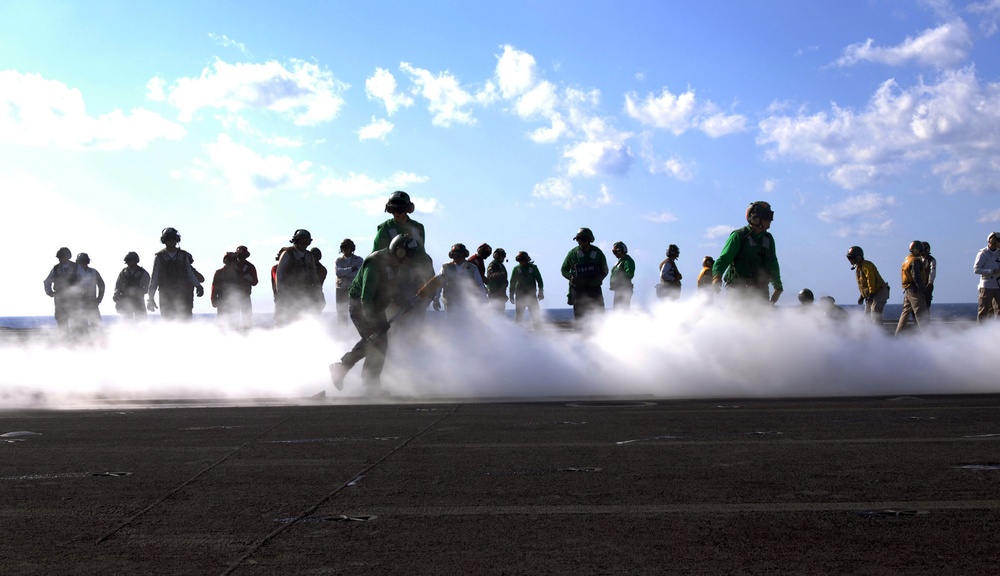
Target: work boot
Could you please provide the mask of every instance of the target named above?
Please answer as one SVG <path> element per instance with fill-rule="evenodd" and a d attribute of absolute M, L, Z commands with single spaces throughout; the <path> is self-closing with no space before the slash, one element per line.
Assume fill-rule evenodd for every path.
<path fill-rule="evenodd" d="M 329 368 L 332 382 L 335 388 L 339 391 L 343 390 L 344 380 L 349 370 L 349 368 L 339 361 L 330 365 Z"/>

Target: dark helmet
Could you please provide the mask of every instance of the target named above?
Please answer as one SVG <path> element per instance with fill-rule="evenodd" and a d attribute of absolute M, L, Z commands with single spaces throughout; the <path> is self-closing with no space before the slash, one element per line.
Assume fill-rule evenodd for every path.
<path fill-rule="evenodd" d="M 628 253 L 628 248 L 626 244 L 622 241 L 618 241 L 613 244 L 612 249 L 612 253 L 616 254 L 620 253 L 624 255 Z"/>
<path fill-rule="evenodd" d="M 712 256 L 705 256 L 703 259 L 703 264 L 702 262 L 703 267 L 710 267 L 714 266 L 715 260 Z"/>
<path fill-rule="evenodd" d="M 349 251 L 353 252 L 356 248 L 355 243 L 350 239 L 344 239 L 341 243 L 339 247 L 341 253 L 345 253 Z"/>
<path fill-rule="evenodd" d="M 132 262 L 137 263 L 141 260 L 137 252 L 131 251 L 124 256 L 124 263 L 128 263 Z"/>
<path fill-rule="evenodd" d="M 179 233 L 176 228 L 170 227 L 166 227 L 161 232 L 161 243 L 166 244 L 167 241 L 173 239 L 178 243 L 181 241 L 181 237 Z"/>
<path fill-rule="evenodd" d="M 223 264 L 235 263 L 237 260 L 237 254 L 234 252 L 225 252 L 223 259 Z"/>
<path fill-rule="evenodd" d="M 89 264 L 91 260 L 90 259 L 87 253 L 82 252 L 77 254 L 76 259 L 77 264 Z"/>
<path fill-rule="evenodd" d="M 583 240 L 591 243 L 595 241 L 595 237 L 592 231 L 589 228 L 583 227 L 578 230 L 573 239 L 578 241 Z"/>
<path fill-rule="evenodd" d="M 924 255 L 929 255 L 931 251 L 931 247 L 929 243 L 930 242 L 923 241 L 925 242 L 922 242 L 923 251 Z"/>
<path fill-rule="evenodd" d="M 493 258 L 499 260 L 506 258 L 506 253 L 504 249 L 502 248 L 497 248 L 493 253 Z"/>
<path fill-rule="evenodd" d="M 911 242 L 909 249 L 910 253 L 916 256 L 923 253 L 923 242 L 919 240 L 915 240 Z"/>
<path fill-rule="evenodd" d="M 805 288 L 800 291 L 798 295 L 798 299 L 800 303 L 810 303 L 814 302 L 814 294 L 809 288 Z"/>
<path fill-rule="evenodd" d="M 993 240 L 996 239 L 996 240 L 1000 240 L 1000 232 L 999 232 L 994 231 L 989 233 L 987 240 L 988 243 Z"/>
<path fill-rule="evenodd" d="M 250 253 L 247 247 L 243 245 L 239 245 L 236 249 L 234 253 L 237 257 L 244 259 L 249 257 Z"/>
<path fill-rule="evenodd" d="M 679 247 L 673 244 L 670 244 L 666 252 L 666 256 L 669 257 L 675 258 L 679 257 Z"/>
<path fill-rule="evenodd" d="M 451 248 L 448 254 L 449 258 L 455 259 L 456 258 L 469 258 L 470 253 L 466 246 L 461 243 L 455 243 Z"/>
<path fill-rule="evenodd" d="M 289 242 L 294 243 L 299 240 L 306 240 L 310 242 L 312 241 L 311 235 L 309 231 L 305 229 L 297 229 L 293 234 L 292 238 Z"/>
<path fill-rule="evenodd" d="M 862 248 L 858 246 L 852 246 L 847 252 L 846 256 L 849 261 L 853 264 L 860 260 L 864 260 L 864 253 Z"/>
<path fill-rule="evenodd" d="M 394 191 L 390 196 L 385 206 L 385 212 L 390 213 L 405 212 L 409 214 L 414 212 L 415 207 L 408 194 L 403 191 Z"/>
<path fill-rule="evenodd" d="M 754 201 L 748 207 L 746 213 L 747 222 L 753 225 L 759 225 L 761 221 L 774 221 L 774 213 L 769 203 L 762 201 Z"/>
<path fill-rule="evenodd" d="M 483 259 L 489 257 L 492 252 L 492 248 L 488 243 L 483 243 L 478 247 L 476 252 L 479 257 Z"/>
<path fill-rule="evenodd" d="M 531 261 L 530 257 L 527 252 L 523 251 L 519 251 L 515 257 L 515 261 L 522 263 L 527 263 Z"/>
<path fill-rule="evenodd" d="M 317 247 L 314 247 L 310 249 L 310 253 L 312 254 L 314 258 L 317 262 L 321 260 L 322 256 L 322 254 L 321 250 Z"/>
<path fill-rule="evenodd" d="M 56 256 L 58 258 L 72 258 L 72 253 L 68 247 L 62 247 L 57 251 Z"/>
<path fill-rule="evenodd" d="M 411 258 L 415 255 L 419 245 L 415 239 L 410 234 L 399 234 L 392 239 L 389 245 L 389 251 L 398 258 Z"/>

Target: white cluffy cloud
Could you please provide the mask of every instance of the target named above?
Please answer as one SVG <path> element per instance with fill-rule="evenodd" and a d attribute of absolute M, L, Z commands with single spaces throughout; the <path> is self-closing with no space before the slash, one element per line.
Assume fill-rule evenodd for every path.
<path fill-rule="evenodd" d="M 893 222 L 892 218 L 886 218 L 887 211 L 897 206 L 899 202 L 892 196 L 886 196 L 876 193 L 868 193 L 849 197 L 835 204 L 826 206 L 816 215 L 823 222 L 841 225 L 834 233 L 838 237 L 853 237 L 880 236 L 889 234 L 892 230 Z"/>
<path fill-rule="evenodd" d="M 232 192 L 234 202 L 246 202 L 273 190 L 292 189 L 303 190 L 312 182 L 311 169 L 312 165 L 309 161 L 296 162 L 288 156 L 269 155 L 263 156 L 244 145 L 237 143 L 228 135 L 222 134 L 212 143 L 205 145 L 208 162 L 196 162 L 197 169 L 191 175 L 210 174 L 218 174 L 217 179 Z"/>
<path fill-rule="evenodd" d="M 63 149 L 112 151 L 127 149 L 145 149 L 151 141 L 160 139 L 181 140 L 187 131 L 180 125 L 165 119 L 158 114 L 141 108 L 133 109 L 127 113 L 117 110 L 93 117 L 87 112 L 82 93 L 58 81 L 46 79 L 38 74 L 23 74 L 16 71 L 0 71 L 0 143 L 39 147 L 52 145 Z"/>
<path fill-rule="evenodd" d="M 446 71 L 435 76 L 428 70 L 417 68 L 403 61 L 400 65 L 401 70 L 409 75 L 411 80 L 415 84 L 414 92 L 425 98 L 428 102 L 428 108 L 433 115 L 432 122 L 435 126 L 449 127 L 453 124 L 473 125 L 477 122 L 469 107 L 475 102 L 475 98 L 461 86 L 457 78 Z"/>
<path fill-rule="evenodd" d="M 359 139 L 361 141 L 374 139 L 379 140 L 384 140 L 387 135 L 394 129 L 394 124 L 384 119 L 377 119 L 373 117 L 371 123 L 363 127 L 359 131 Z"/>
<path fill-rule="evenodd" d="M 592 198 L 575 190 L 572 182 L 565 178 L 553 177 L 535 185 L 532 191 L 532 196 L 547 201 L 556 206 L 569 210 L 582 207 L 593 208 L 613 204 L 615 200 L 607 185 L 603 184 L 599 187 L 597 194 Z"/>
<path fill-rule="evenodd" d="M 757 144 L 769 147 L 767 154 L 773 159 L 786 157 L 829 167 L 828 178 L 845 189 L 857 189 L 894 175 L 913 165 L 929 165 L 931 172 L 940 177 L 945 192 L 970 191 L 977 192 L 1000 191 L 1000 83 L 980 83 L 972 67 L 943 73 L 937 84 L 920 83 L 909 88 L 902 88 L 893 80 L 886 80 L 872 97 L 864 110 L 856 111 L 833 105 L 830 111 L 813 114 L 773 115 L 761 121 Z"/>
<path fill-rule="evenodd" d="M 667 130 L 676 135 L 680 135 L 689 130 L 700 130 L 712 138 L 745 131 L 747 120 L 743 115 L 722 113 L 713 102 L 698 103 L 694 90 L 689 90 L 677 96 L 664 87 L 659 96 L 649 94 L 641 100 L 635 93 L 625 94 L 625 112 L 631 117 L 639 121 L 644 125 Z"/>
<path fill-rule="evenodd" d="M 899 45 L 885 48 L 875 46 L 872 39 L 848 46 L 842 56 L 833 64 L 843 67 L 851 66 L 861 62 L 872 62 L 898 66 L 912 62 L 941 69 L 960 63 L 966 58 L 972 46 L 972 39 L 967 25 L 959 18 L 935 28 L 926 30 L 915 38 L 908 38 Z"/>
<path fill-rule="evenodd" d="M 323 179 L 320 183 L 318 188 L 321 193 L 328 196 L 337 196 L 351 198 L 366 197 L 373 197 L 381 203 L 379 210 L 384 209 L 386 190 L 404 190 L 414 184 L 421 184 L 427 182 L 430 178 L 409 172 L 397 171 L 387 178 L 381 179 L 375 179 L 365 174 L 350 173 L 345 177 L 330 176 Z"/>
<path fill-rule="evenodd" d="M 310 62 L 291 60 L 287 65 L 274 61 L 258 64 L 239 63 L 233 64 L 218 60 L 198 77 L 178 79 L 169 89 L 168 101 L 178 109 L 181 121 L 190 121 L 200 109 L 221 109 L 235 113 L 246 109 L 270 111 L 289 118 L 295 125 L 309 126 L 332 120 L 337 116 L 344 102 L 341 94 L 350 86 L 335 79 L 331 73 Z M 162 81 L 146 85 L 155 88 Z"/>
<path fill-rule="evenodd" d="M 381 68 L 377 68 L 375 73 L 365 81 L 366 94 L 369 100 L 378 100 L 382 102 L 386 108 L 386 112 L 390 117 L 399 109 L 411 106 L 414 102 L 413 98 L 405 94 L 397 92 L 397 83 L 395 77 L 388 70 Z"/>

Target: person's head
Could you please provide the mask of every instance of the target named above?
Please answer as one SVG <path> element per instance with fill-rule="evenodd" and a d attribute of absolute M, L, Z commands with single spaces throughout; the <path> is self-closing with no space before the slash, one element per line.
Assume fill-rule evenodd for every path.
<path fill-rule="evenodd" d="M 416 240 L 410 234 L 399 234 L 390 241 L 388 249 L 389 253 L 397 262 L 401 262 L 405 259 L 412 258 L 416 253 L 419 246 Z"/>
<path fill-rule="evenodd" d="M 297 249 L 304 252 L 312 242 L 311 234 L 308 230 L 302 229 L 296 229 L 290 241 L 295 247 Z"/>
<path fill-rule="evenodd" d="M 666 257 L 669 259 L 675 259 L 679 257 L 679 247 L 671 243 L 666 251 Z"/>
<path fill-rule="evenodd" d="M 628 248 L 626 244 L 621 241 L 616 241 L 612 247 L 612 251 L 613 255 L 620 259 L 628 253 Z"/>
<path fill-rule="evenodd" d="M 124 261 L 127 266 L 131 268 L 137 266 L 140 260 L 139 256 L 135 251 L 131 251 L 124 256 Z"/>
<path fill-rule="evenodd" d="M 322 258 L 322 254 L 321 250 L 317 247 L 310 248 L 310 252 L 313 256 L 316 262 L 319 262 Z"/>
<path fill-rule="evenodd" d="M 470 253 L 466 246 L 461 243 L 455 243 L 451 248 L 448 255 L 453 261 L 457 263 L 462 261 L 469 257 Z"/>
<path fill-rule="evenodd" d="M 915 240 L 910 243 L 909 247 L 909 251 L 912 256 L 918 257 L 923 254 L 923 241 Z"/>
<path fill-rule="evenodd" d="M 487 243 L 483 243 L 478 247 L 476 253 L 482 261 L 490 256 L 493 250 L 491 246 Z"/>
<path fill-rule="evenodd" d="M 519 251 L 515 257 L 515 261 L 520 264 L 525 265 L 531 262 L 530 257 L 527 252 L 523 251 Z"/>
<path fill-rule="evenodd" d="M 863 249 L 859 246 L 851 246 L 847 252 L 846 256 L 853 268 L 857 266 L 864 260 L 864 254 Z"/>
<path fill-rule="evenodd" d="M 928 256 L 930 255 L 931 251 L 931 247 L 929 243 L 930 242 L 923 241 L 925 242 L 922 242 L 923 251 L 923 255 Z"/>
<path fill-rule="evenodd" d="M 769 203 L 762 201 L 754 201 L 747 207 L 746 216 L 747 221 L 755 231 L 760 231 L 767 230 L 774 218 L 774 213 Z"/>
<path fill-rule="evenodd" d="M 803 288 L 798 294 L 798 299 L 801 305 L 809 305 L 813 304 L 815 299 L 812 291 L 807 288 Z"/>
<path fill-rule="evenodd" d="M 493 257 L 495 260 L 502 261 L 506 258 L 506 251 L 502 248 L 497 248 L 493 253 Z"/>
<path fill-rule="evenodd" d="M 350 239 L 344 239 L 341 243 L 339 247 L 340 251 L 343 255 L 348 256 L 354 253 L 356 249 L 355 243 Z"/>
<path fill-rule="evenodd" d="M 72 258 L 72 253 L 69 248 L 65 247 L 61 247 L 56 254 L 56 258 L 61 262 L 65 262 Z"/>
<path fill-rule="evenodd" d="M 239 245 L 236 249 L 234 253 L 237 259 L 244 260 L 250 256 L 250 253 L 247 247 L 243 245 Z"/>
<path fill-rule="evenodd" d="M 177 229 L 170 227 L 162 229 L 160 240 L 162 244 L 169 246 L 175 246 L 181 242 L 181 237 Z"/>
<path fill-rule="evenodd" d="M 76 255 L 75 263 L 86 268 L 90 265 L 90 259 L 87 253 L 82 252 Z"/>
<path fill-rule="evenodd" d="M 579 246 L 588 246 L 595 241 L 595 237 L 591 229 L 585 227 L 581 227 L 573 239 L 578 242 Z"/>
<path fill-rule="evenodd" d="M 390 196 L 385 206 L 385 212 L 390 213 L 397 221 L 404 221 L 408 219 L 408 215 L 414 212 L 415 207 L 410 198 L 409 194 L 403 191 L 394 191 Z"/>
<path fill-rule="evenodd" d="M 988 246 L 991 250 L 996 250 L 994 249 L 1000 248 L 1000 232 L 995 232 L 990 232 L 987 240 Z"/>
<path fill-rule="evenodd" d="M 236 253 L 232 252 L 226 252 L 223 258 L 223 262 L 224 266 L 232 266 L 236 264 L 238 258 Z"/>
<path fill-rule="evenodd" d="M 705 256 L 703 259 L 702 266 L 705 268 L 712 268 L 714 265 L 715 261 L 713 257 L 709 256 Z"/>

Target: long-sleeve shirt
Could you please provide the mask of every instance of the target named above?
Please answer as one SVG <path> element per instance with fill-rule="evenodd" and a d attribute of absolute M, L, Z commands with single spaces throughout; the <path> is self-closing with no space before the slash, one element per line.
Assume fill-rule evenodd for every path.
<path fill-rule="evenodd" d="M 922 260 L 918 257 L 911 255 L 907 256 L 902 265 L 901 270 L 901 281 L 903 290 L 922 290 L 926 287 Z"/>
<path fill-rule="evenodd" d="M 536 288 L 541 291 L 544 287 L 543 280 L 538 267 L 532 261 L 527 264 L 519 264 L 514 267 L 511 274 L 509 286 L 510 294 L 515 297 L 526 295 L 536 295 Z"/>
<path fill-rule="evenodd" d="M 980 276 L 978 288 L 995 288 L 1000 289 L 1000 249 L 992 250 L 987 247 L 978 252 L 974 266 L 974 273 Z"/>
<path fill-rule="evenodd" d="M 752 232 L 752 227 L 748 225 L 731 233 L 713 267 L 713 278 L 723 279 L 728 283 L 741 283 L 764 287 L 768 283 L 772 284 L 775 290 L 783 290 L 773 236 L 767 231 L 756 234 Z"/>
<path fill-rule="evenodd" d="M 592 245 L 585 249 L 578 246 L 569 251 L 561 267 L 561 274 L 574 286 L 581 288 L 593 288 L 600 287 L 609 272 L 606 258 L 602 251 L 595 246 Z"/>
<path fill-rule="evenodd" d="M 148 289 L 148 295 L 151 299 L 159 287 L 178 287 L 183 281 L 185 288 L 201 286 L 192 266 L 193 258 L 189 253 L 181 249 L 177 249 L 173 253 L 163 249 L 155 256 Z M 171 272 L 166 271 L 169 266 Z"/>
<path fill-rule="evenodd" d="M 377 321 L 380 314 L 385 311 L 392 299 L 395 289 L 393 281 L 399 268 L 386 249 L 374 252 L 365 258 L 349 289 L 349 298 L 360 300 L 365 315 L 371 321 Z"/>
<path fill-rule="evenodd" d="M 103 300 L 106 288 L 105 283 L 99 272 L 95 269 L 91 268 L 83 268 L 81 265 L 80 272 L 80 286 L 83 297 L 99 305 Z"/>
<path fill-rule="evenodd" d="M 356 254 L 349 256 L 343 256 L 336 259 L 335 264 L 336 288 L 341 289 L 347 289 L 360 269 L 364 259 Z"/>
<path fill-rule="evenodd" d="M 855 267 L 856 278 L 861 296 L 867 299 L 878 293 L 886 284 L 876 267 L 872 262 L 864 260 Z"/>
<path fill-rule="evenodd" d="M 610 289 L 613 291 L 621 289 L 629 290 L 633 288 L 633 280 L 635 273 L 635 263 L 633 258 L 626 253 L 616 263 L 612 268 L 610 272 Z"/>

